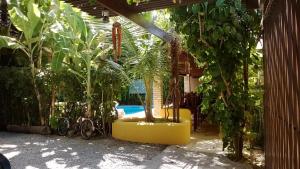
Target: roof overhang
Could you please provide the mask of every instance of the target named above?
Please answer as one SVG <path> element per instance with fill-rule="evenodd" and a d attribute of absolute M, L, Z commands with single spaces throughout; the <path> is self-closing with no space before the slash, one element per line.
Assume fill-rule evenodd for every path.
<path fill-rule="evenodd" d="M 176 7 L 193 4 L 201 2 L 205 0 L 150 0 L 142 2 L 137 5 L 134 4 L 130 5 L 127 2 L 127 0 L 64 0 L 67 2 L 87 13 L 96 17 L 100 18 L 104 17 L 102 11 L 109 10 L 109 16 L 116 16 L 118 15 L 123 16 L 139 25 L 144 28 L 149 32 L 167 42 L 174 40 L 173 36 L 161 29 L 155 25 L 150 21 L 144 18 L 143 16 L 139 15 L 139 13 L 153 10 L 169 8 Z M 258 8 L 260 3 L 260 2 L 264 0 L 243 0 L 243 4 L 244 3 L 250 8 Z M 208 0 L 209 4 L 215 2 L 215 0 Z"/>
<path fill-rule="evenodd" d="M 173 36 L 163 30 L 159 28 L 155 25 L 151 21 L 147 20 L 142 16 L 138 13 L 159 9 L 163 9 L 166 8 L 175 7 L 192 4 L 200 2 L 204 0 L 176 0 L 175 4 L 173 0 L 151 0 L 146 2 L 142 2 L 137 5 L 129 5 L 126 0 L 95 0 L 94 2 L 90 2 L 86 0 L 66 0 L 66 2 L 70 3 L 74 6 L 89 14 L 99 18 L 103 17 L 101 12 L 104 10 L 110 10 L 110 16 L 116 16 L 118 15 L 123 16 L 139 25 L 144 28 L 149 32 L 154 35 L 162 39 L 167 42 L 173 41 Z"/>

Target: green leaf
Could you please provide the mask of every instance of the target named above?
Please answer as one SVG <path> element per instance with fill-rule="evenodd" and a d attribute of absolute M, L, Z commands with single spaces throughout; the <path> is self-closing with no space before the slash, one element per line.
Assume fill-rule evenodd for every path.
<path fill-rule="evenodd" d="M 28 9 L 27 16 L 29 21 L 30 27 L 30 32 L 29 36 L 32 37 L 33 32 L 40 21 L 41 19 L 41 13 L 37 4 L 34 3 L 34 0 L 31 0 L 28 4 L 27 11 Z M 27 27 L 26 29 L 28 29 Z"/>
<path fill-rule="evenodd" d="M 52 70 L 56 72 L 60 70 L 61 70 L 62 65 L 65 54 L 64 56 L 64 52 L 58 52 L 56 53 L 55 53 L 52 60 L 51 65 Z"/>
<path fill-rule="evenodd" d="M 133 0 L 127 0 L 127 2 L 130 6 L 133 2 Z"/>
<path fill-rule="evenodd" d="M 241 1 L 235 1 L 235 8 L 240 10 L 242 8 Z"/>
<path fill-rule="evenodd" d="M 28 19 L 19 8 L 15 7 L 13 7 L 9 12 L 10 18 L 16 28 L 20 31 L 24 32 L 27 26 L 29 21 L 28 20 Z"/>
<path fill-rule="evenodd" d="M 77 14 L 73 11 L 72 10 L 72 8 L 71 7 L 67 7 L 68 11 L 67 15 L 68 15 L 67 17 L 68 23 L 71 27 L 74 34 L 75 34 L 76 38 L 80 38 L 86 31 L 86 25 L 82 18 Z M 69 8 L 70 8 L 71 8 L 70 10 Z"/>
<path fill-rule="evenodd" d="M 216 6 L 219 7 L 224 4 L 224 0 L 217 0 L 216 2 Z"/>
<path fill-rule="evenodd" d="M 5 36 L 0 36 L 0 49 L 3 48 L 8 48 L 15 49 L 24 48 L 20 45 L 19 45 L 16 39 Z"/>
<path fill-rule="evenodd" d="M 198 4 L 192 6 L 192 11 L 194 14 L 198 14 L 199 11 L 200 13 L 200 5 Z"/>
<path fill-rule="evenodd" d="M 33 32 L 34 34 L 35 29 L 40 21 L 41 14 L 37 4 L 35 4 L 33 0 L 29 1 L 31 2 L 28 2 L 27 9 L 27 16 L 22 12 L 20 8 L 16 7 L 14 7 L 10 10 L 9 11 L 10 18 L 14 25 L 18 30 L 23 32 L 27 41 L 28 41 L 32 38 Z"/>

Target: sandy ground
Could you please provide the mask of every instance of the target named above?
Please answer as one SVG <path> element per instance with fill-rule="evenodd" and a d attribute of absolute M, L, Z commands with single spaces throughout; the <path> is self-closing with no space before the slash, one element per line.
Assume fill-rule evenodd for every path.
<path fill-rule="evenodd" d="M 189 169 L 251 169 L 252 167 L 245 163 L 233 162 L 227 158 L 225 152 L 222 151 L 222 142 L 219 138 L 218 131 L 214 127 L 212 128 L 208 127 L 200 130 L 196 133 L 193 133 L 192 135 L 190 144 L 183 146 L 177 146 L 175 145 L 167 147 L 164 151 L 156 156 L 151 160 L 145 163 L 153 168 L 166 169 L 182 169 L 180 168 Z"/>
<path fill-rule="evenodd" d="M 222 142 L 214 135 L 210 133 L 193 134 L 192 139 L 190 144 L 186 146 L 168 146 L 145 144 L 141 144 L 125 142 L 112 139 L 104 139 L 98 138 L 88 141 L 77 138 L 70 138 L 55 136 L 45 136 L 29 134 L 23 134 L 0 132 L 0 152 L 9 158 L 14 169 L 66 169 L 84 169 L 91 168 L 115 169 L 137 168 L 144 169 L 151 168 L 170 169 L 183 168 L 188 169 L 192 168 L 209 169 L 246 169 L 251 167 L 245 164 L 235 163 L 226 158 L 222 150 Z"/>
<path fill-rule="evenodd" d="M 108 169 L 117 168 L 144 168 L 143 163 L 146 161 L 150 160 L 155 156 L 162 152 L 165 148 L 165 146 L 158 145 L 138 144 L 119 141 L 112 139 L 105 139 L 95 138 L 97 139 L 87 141 L 80 138 L 70 138 L 55 136 L 45 136 L 29 134 L 21 134 L 1 132 L 0 135 L 0 152 L 10 159 L 13 169 L 37 169 L 35 168 L 44 169 L 61 169 L 104 168 Z"/>

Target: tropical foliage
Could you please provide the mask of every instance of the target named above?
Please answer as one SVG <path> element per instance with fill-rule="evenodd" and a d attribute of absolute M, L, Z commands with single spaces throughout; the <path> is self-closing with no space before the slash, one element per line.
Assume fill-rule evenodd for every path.
<path fill-rule="evenodd" d="M 153 83 L 157 79 L 163 79 L 169 75 L 169 61 L 167 49 L 169 46 L 157 38 L 146 33 L 137 26 L 119 18 L 115 19 L 122 23 L 123 31 L 122 55 L 119 64 L 112 61 L 113 51 L 111 44 L 111 25 L 103 24 L 94 18 L 63 2 L 56 0 L 10 0 L 8 4 L 8 12 L 12 25 L 5 30 L 1 28 L 0 44 L 1 56 L 5 55 L 14 59 L 5 62 L 0 59 L 1 71 L 0 86 L 4 92 L 0 94 L 2 104 L 7 104 L 4 110 L 18 112 L 23 122 L 11 120 L 11 123 L 30 125 L 47 125 L 49 121 L 54 124 L 57 116 L 68 116 L 74 118 L 81 116 L 101 118 L 104 126 L 111 124 L 114 119 L 112 110 L 122 87 L 129 87 L 125 84 L 135 79 L 143 79 L 146 90 L 145 105 L 146 121 L 153 121 L 152 108 L 152 95 Z M 256 11 L 247 11 L 242 5 L 240 0 L 217 0 L 216 3 L 205 2 L 171 10 L 171 19 L 174 23 L 176 30 L 184 40 L 184 48 L 191 52 L 200 67 L 205 67 L 204 75 L 200 79 L 202 83 L 199 87 L 199 92 L 203 93 L 202 112 L 208 115 L 211 120 L 220 124 L 223 135 L 224 147 L 235 153 L 235 159 L 241 159 L 244 139 L 257 140 L 254 136 L 262 135 L 261 119 L 262 111 L 261 54 L 256 48 L 260 32 L 260 14 Z M 164 22 L 169 13 L 161 10 L 160 14 L 143 13 L 143 16 L 151 17 L 152 21 L 167 30 L 172 27 L 170 22 Z M 139 0 L 128 0 L 128 4 L 144 2 Z M 17 33 L 12 36 L 9 29 L 15 27 Z M 38 111 L 38 120 L 31 117 Z M 17 104 L 21 105 L 22 110 L 13 107 Z M 12 100 L 9 104 L 6 100 Z"/>
<path fill-rule="evenodd" d="M 17 29 L 23 33 L 24 37 L 22 35 L 18 40 L 8 37 L 1 36 L 0 48 L 4 47 L 9 48 L 22 50 L 26 55 L 30 63 L 31 73 L 32 82 L 38 103 L 38 107 L 41 124 L 45 126 L 45 120 L 43 114 L 43 107 L 41 101 L 41 95 L 37 85 L 36 78 L 38 72 L 41 67 L 42 49 L 44 41 L 43 35 L 46 30 L 47 32 L 48 21 L 44 15 L 39 8 L 37 4 L 32 1 L 27 1 L 29 2 L 22 1 L 22 3 L 17 3 L 17 1 L 11 1 L 9 5 L 10 9 L 9 12 L 10 18 L 12 22 Z"/>
<path fill-rule="evenodd" d="M 167 75 L 169 70 L 168 63 L 167 53 L 166 49 L 167 45 L 165 44 L 158 38 L 148 34 L 142 34 L 138 40 L 134 40 L 131 34 L 125 29 L 125 46 L 130 51 L 126 58 L 126 62 L 123 63 L 131 79 L 142 79 L 144 82 L 146 92 L 145 101 L 145 109 L 146 121 L 153 121 L 152 109 L 153 91 L 153 84 L 156 80 L 160 80 Z"/>
<path fill-rule="evenodd" d="M 166 46 L 157 38 L 146 33 L 141 29 L 125 20 L 120 18 L 115 18 L 120 21 L 123 27 L 124 42 L 122 46 L 123 52 L 120 61 L 125 67 L 128 74 L 127 76 L 120 65 L 111 61 L 112 55 L 111 40 L 106 37 L 111 37 L 111 27 L 104 24 L 95 25 L 94 19 L 91 17 L 63 2 L 46 0 L 37 2 L 32 0 L 30 1 L 12 1 L 8 4 L 10 18 L 20 33 L 18 37 L 1 36 L 0 40 L 1 50 L 11 49 L 18 52 L 18 57 L 24 55 L 29 59 L 22 65 L 30 68 L 32 84 L 36 97 L 33 101 L 37 100 L 39 111 L 40 124 L 45 125 L 48 120 L 55 125 L 55 119 L 61 115 L 76 118 L 84 113 L 86 117 L 101 117 L 103 123 L 112 122 L 113 120 L 111 113 L 120 91 L 122 85 L 126 87 L 123 82 L 129 83 L 134 79 L 143 79 L 145 83 L 147 94 L 145 99 L 146 121 L 153 121 L 152 110 L 152 91 L 154 78 L 164 76 L 168 67 L 167 63 L 166 50 L 160 46 Z M 37 124 L 27 119 L 27 125 Z M 83 106 L 87 108 L 78 108 Z"/>
<path fill-rule="evenodd" d="M 261 61 L 255 49 L 259 37 L 260 27 L 260 14 L 255 11 L 248 11 L 241 5 L 241 1 L 229 0 L 219 0 L 214 3 L 210 4 L 206 2 L 172 10 L 171 20 L 176 23 L 176 30 L 182 33 L 185 39 L 185 46 L 195 57 L 200 66 L 206 68 L 204 74 L 200 80 L 202 83 L 199 87 L 199 92 L 203 93 L 202 112 L 207 114 L 220 124 L 222 131 L 224 148 L 228 147 L 235 154 L 234 158 L 238 160 L 242 157 L 243 141 L 245 135 L 246 115 L 260 112 L 258 105 L 262 102 L 256 103 L 256 93 L 249 89 L 249 77 L 254 76 L 258 71 L 259 65 L 261 65 Z M 256 87 L 254 83 L 250 83 L 250 88 Z M 249 72 L 254 73 L 249 76 Z"/>
<path fill-rule="evenodd" d="M 38 104 L 40 124 L 45 126 L 49 112 L 45 113 L 51 105 L 51 114 L 55 114 L 55 102 L 60 101 L 66 101 L 71 104 L 78 103 L 86 104 L 86 110 L 82 110 L 88 118 L 96 115 L 103 119 L 103 123 L 112 122 L 111 114 L 117 95 L 117 91 L 122 82 L 122 68 L 114 62 L 110 61 L 111 51 L 110 41 L 106 39 L 107 33 L 110 29 L 101 25 L 95 25 L 92 18 L 63 2 L 46 0 L 36 2 L 32 0 L 30 1 L 10 1 L 9 5 L 9 15 L 15 27 L 21 32 L 21 36 L 16 37 L 0 36 L 0 46 L 1 50 L 9 48 L 23 54 L 27 57 L 30 69 L 32 82 Z M 41 87 L 39 83 L 43 84 L 43 89 L 46 85 L 50 94 L 43 97 L 41 93 Z M 51 92 L 51 104 L 43 104 L 42 98 L 49 98 Z"/>

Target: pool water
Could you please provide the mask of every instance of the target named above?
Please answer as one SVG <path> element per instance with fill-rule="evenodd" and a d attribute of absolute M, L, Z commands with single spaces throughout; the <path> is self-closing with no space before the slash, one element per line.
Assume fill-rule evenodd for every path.
<path fill-rule="evenodd" d="M 121 105 L 116 107 L 118 108 L 116 109 L 123 109 L 126 115 L 131 114 L 142 112 L 144 112 L 144 107 L 141 105 Z"/>

